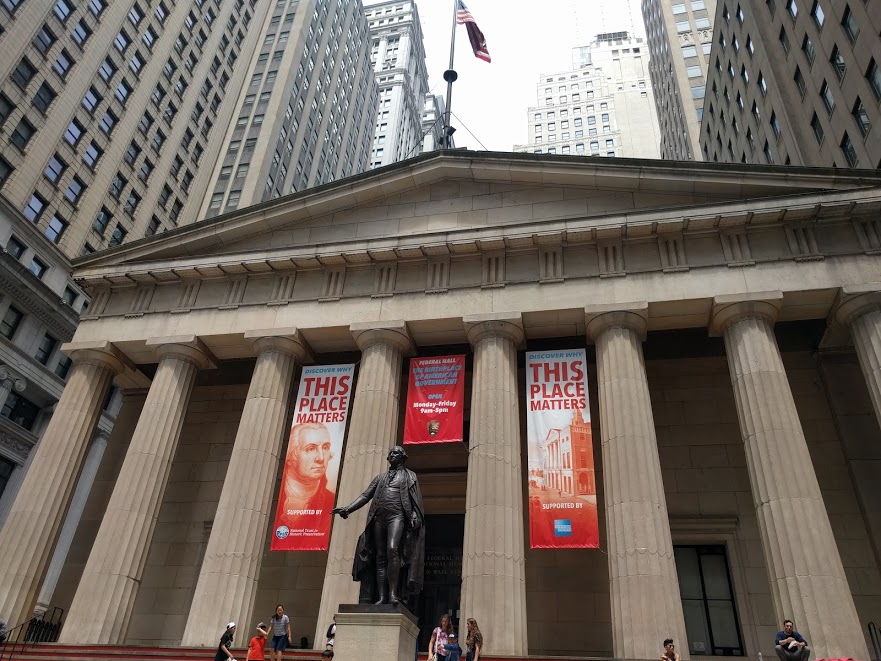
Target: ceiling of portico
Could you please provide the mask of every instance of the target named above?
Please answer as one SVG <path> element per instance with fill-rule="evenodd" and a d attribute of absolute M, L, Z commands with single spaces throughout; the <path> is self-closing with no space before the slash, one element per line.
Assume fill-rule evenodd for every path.
<path fill-rule="evenodd" d="M 631 237 L 687 230 L 829 218 L 848 214 L 881 212 L 881 175 L 869 171 L 850 173 L 838 170 L 707 164 L 621 159 L 594 159 L 456 151 L 429 154 L 368 173 L 198 223 L 75 261 L 75 274 L 85 285 L 152 283 L 380 262 L 473 254 L 486 251 L 538 247 L 542 245 Z"/>

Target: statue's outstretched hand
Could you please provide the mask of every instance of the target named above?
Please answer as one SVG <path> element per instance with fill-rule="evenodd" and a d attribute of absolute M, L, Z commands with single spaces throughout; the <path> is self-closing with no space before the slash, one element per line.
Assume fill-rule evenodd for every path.
<path fill-rule="evenodd" d="M 344 507 L 339 507 L 332 510 L 331 515 L 336 514 L 340 515 L 343 519 L 347 519 L 349 514 L 348 510 Z"/>

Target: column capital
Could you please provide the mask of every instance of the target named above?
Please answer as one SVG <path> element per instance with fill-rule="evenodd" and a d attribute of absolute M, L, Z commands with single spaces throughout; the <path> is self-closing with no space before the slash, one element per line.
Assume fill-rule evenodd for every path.
<path fill-rule="evenodd" d="M 737 322 L 749 318 L 758 318 L 763 319 L 773 326 L 776 321 L 783 302 L 783 295 L 781 291 L 767 291 L 750 293 L 723 295 L 714 297 L 709 330 L 711 336 L 721 336 L 729 326 Z"/>
<path fill-rule="evenodd" d="M 277 351 L 291 356 L 300 362 L 310 362 L 314 359 L 311 349 L 299 329 L 295 327 L 273 329 L 253 330 L 244 332 L 244 338 L 252 344 L 259 354 L 265 351 Z"/>
<path fill-rule="evenodd" d="M 91 364 L 111 370 L 117 376 L 129 370 L 135 372 L 136 368 L 131 360 L 111 342 L 102 341 L 70 342 L 61 345 L 61 351 L 69 356 L 75 365 Z"/>
<path fill-rule="evenodd" d="M 149 338 L 145 343 L 147 347 L 155 347 L 156 353 L 160 361 L 167 357 L 174 357 L 194 364 L 200 369 L 215 368 L 218 361 L 200 339 L 194 335 L 182 335 L 165 337 Z"/>
<path fill-rule="evenodd" d="M 595 342 L 600 335 L 609 328 L 617 327 L 630 329 L 636 332 L 642 341 L 646 340 L 647 330 L 648 303 L 643 301 L 629 303 L 617 304 L 598 304 L 585 306 L 586 333 L 589 339 Z"/>
<path fill-rule="evenodd" d="M 869 312 L 881 309 L 881 282 L 863 285 L 847 285 L 842 287 L 839 293 L 835 311 L 835 315 L 838 322 L 846 326 L 850 325 L 859 317 Z"/>
<path fill-rule="evenodd" d="M 409 332 L 406 322 L 401 320 L 394 321 L 358 322 L 350 325 L 350 331 L 359 349 L 363 352 L 370 347 L 379 344 L 389 344 L 404 354 L 415 354 L 415 345 Z"/>
<path fill-rule="evenodd" d="M 13 370 L 8 366 L 0 366 L 0 383 L 6 382 L 8 379 L 10 391 L 14 389 L 17 392 L 23 392 L 27 385 L 26 379 Z"/>
<path fill-rule="evenodd" d="M 488 313 L 484 314 L 469 315 L 462 318 L 468 340 L 472 347 L 487 337 L 494 336 L 499 336 L 510 340 L 518 347 L 523 343 L 525 336 L 521 313 Z"/>

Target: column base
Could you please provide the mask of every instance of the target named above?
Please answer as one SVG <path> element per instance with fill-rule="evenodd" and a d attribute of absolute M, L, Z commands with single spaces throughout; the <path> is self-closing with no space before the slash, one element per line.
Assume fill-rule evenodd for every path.
<path fill-rule="evenodd" d="M 334 648 L 335 657 L 343 661 L 356 661 L 363 658 L 373 658 L 391 661 L 411 661 L 415 658 L 418 633 L 417 619 L 405 606 L 353 604 L 341 604 L 335 617 L 337 626 Z"/>

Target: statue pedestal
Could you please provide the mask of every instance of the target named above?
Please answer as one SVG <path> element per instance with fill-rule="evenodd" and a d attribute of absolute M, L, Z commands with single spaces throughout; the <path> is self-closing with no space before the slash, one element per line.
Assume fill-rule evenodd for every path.
<path fill-rule="evenodd" d="M 416 642 L 418 634 L 417 618 L 404 605 L 395 605 L 341 604 L 335 617 L 337 626 L 334 649 L 334 661 L 363 661 L 363 659 L 382 659 L 386 661 L 413 661 L 416 657 Z"/>

